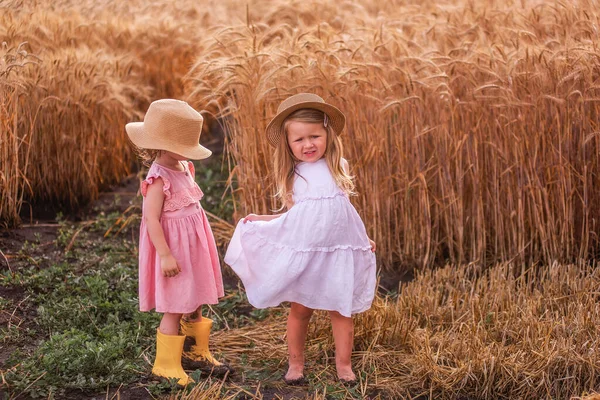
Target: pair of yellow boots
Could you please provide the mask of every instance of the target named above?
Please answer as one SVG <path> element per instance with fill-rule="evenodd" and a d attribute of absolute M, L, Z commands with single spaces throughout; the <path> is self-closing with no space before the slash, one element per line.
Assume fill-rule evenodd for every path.
<path fill-rule="evenodd" d="M 223 376 L 227 372 L 232 370 L 226 365 L 221 363 L 214 358 L 210 352 L 208 344 L 213 321 L 204 317 L 198 322 L 189 322 L 182 319 L 181 324 L 181 335 L 168 335 L 162 334 L 157 328 L 156 352 L 156 356 L 152 372 L 156 376 L 167 378 L 178 378 L 178 384 L 184 386 L 194 381 L 184 371 L 183 366 L 189 369 L 200 369 L 206 372 L 219 376 Z"/>

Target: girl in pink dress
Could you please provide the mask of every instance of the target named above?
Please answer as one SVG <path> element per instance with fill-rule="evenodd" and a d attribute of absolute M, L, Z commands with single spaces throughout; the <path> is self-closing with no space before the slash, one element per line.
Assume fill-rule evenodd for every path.
<path fill-rule="evenodd" d="M 224 259 L 241 278 L 251 304 L 259 308 L 276 306 L 285 301 L 292 302 L 287 327 L 289 367 L 284 379 L 289 384 L 303 383 L 304 348 L 309 321 L 314 309 L 329 310 L 336 350 L 336 368 L 339 381 L 352 384 L 357 381 L 351 366 L 351 355 L 353 343 L 353 324 L 351 316 L 369 309 L 374 297 L 376 282 L 375 243 L 368 238 L 364 224 L 347 197 L 354 189 L 347 161 L 342 158 L 342 147 L 339 137 L 345 125 L 345 117 L 337 108 L 326 103 L 317 95 L 304 93 L 289 97 L 280 106 L 277 114 L 267 127 L 267 139 L 275 148 L 275 175 L 279 197 L 287 211 L 278 215 L 249 215 L 238 223 Z"/>
<path fill-rule="evenodd" d="M 141 185 L 143 200 L 139 250 L 139 298 L 141 311 L 155 310 L 163 315 L 157 334 L 156 356 L 152 371 L 157 376 L 168 378 L 177 378 L 180 386 L 192 382 L 182 367 L 209 369 L 214 373 L 223 374 L 229 369 L 214 358 L 207 347 L 212 321 L 201 316 L 202 304 L 216 304 L 224 294 L 219 259 L 213 235 L 205 213 L 200 204 L 203 194 L 194 179 L 194 165 L 186 159 L 203 159 L 211 156 L 211 151 L 199 144 L 203 120 L 202 116 L 185 102 L 171 99 L 162 99 L 151 104 L 142 122 L 126 124 L 126 129 L 128 136 L 146 162 L 152 162 L 146 178 Z"/>

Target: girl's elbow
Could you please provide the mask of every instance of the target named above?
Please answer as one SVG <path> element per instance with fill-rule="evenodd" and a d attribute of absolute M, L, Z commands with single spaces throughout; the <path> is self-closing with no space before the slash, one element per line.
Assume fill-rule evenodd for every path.
<path fill-rule="evenodd" d="M 145 215 L 144 214 L 143 219 L 146 224 L 150 224 L 157 223 L 159 222 L 159 218 L 157 216 L 151 215 Z"/>

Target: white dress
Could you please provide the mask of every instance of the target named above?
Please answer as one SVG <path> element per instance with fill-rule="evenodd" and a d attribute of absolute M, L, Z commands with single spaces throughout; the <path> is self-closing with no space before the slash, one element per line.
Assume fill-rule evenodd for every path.
<path fill-rule="evenodd" d="M 362 312 L 370 308 L 376 290 L 376 260 L 371 248 L 363 222 L 345 193 L 337 186 L 325 160 L 321 159 L 312 163 L 305 162 L 297 164 L 293 190 L 294 205 L 285 213 L 272 221 L 239 222 L 234 233 L 225 256 L 225 261 L 239 276 L 246 290 L 249 302 L 255 307 L 262 308 L 276 306 L 285 301 L 296 302 L 313 309 L 337 311 L 344 316 Z"/>

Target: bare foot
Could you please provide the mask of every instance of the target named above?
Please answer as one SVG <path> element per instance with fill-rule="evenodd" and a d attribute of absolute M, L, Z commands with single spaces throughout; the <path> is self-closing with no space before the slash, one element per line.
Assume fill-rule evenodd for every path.
<path fill-rule="evenodd" d="M 303 377 L 303 366 L 299 365 L 297 366 L 291 365 L 290 364 L 287 372 L 285 376 L 285 380 L 290 381 L 294 381 L 299 379 Z"/>
<path fill-rule="evenodd" d="M 354 381 L 356 380 L 356 376 L 352 370 L 352 368 L 349 364 L 348 366 L 336 366 L 337 373 L 338 375 L 338 379 L 341 381 Z"/>

